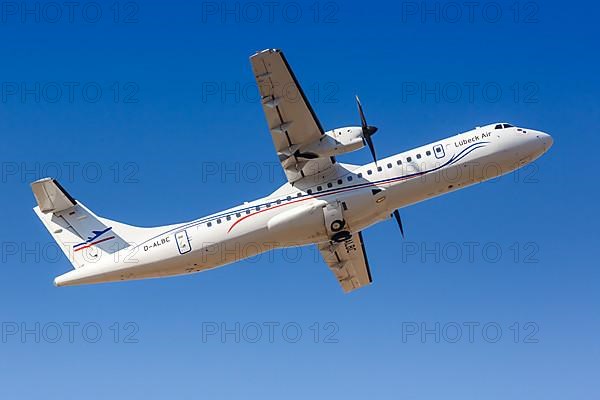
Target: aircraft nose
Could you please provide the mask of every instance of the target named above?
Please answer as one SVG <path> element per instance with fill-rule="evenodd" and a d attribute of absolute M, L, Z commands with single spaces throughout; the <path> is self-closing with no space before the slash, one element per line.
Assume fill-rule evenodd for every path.
<path fill-rule="evenodd" d="M 553 143 L 553 139 L 549 134 L 542 132 L 536 132 L 536 134 L 537 138 L 541 141 L 544 146 L 544 150 L 547 151 L 552 147 Z"/>

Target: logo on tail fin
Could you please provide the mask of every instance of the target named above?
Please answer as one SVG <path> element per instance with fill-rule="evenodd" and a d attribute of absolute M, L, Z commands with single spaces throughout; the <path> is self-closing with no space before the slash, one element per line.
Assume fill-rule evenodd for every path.
<path fill-rule="evenodd" d="M 92 246 L 101 243 L 115 238 L 115 236 L 111 236 L 97 240 L 101 236 L 110 231 L 113 227 L 109 227 L 104 230 L 100 231 L 96 230 L 92 231 L 93 236 L 89 236 L 86 241 L 80 243 L 73 246 L 75 252 Z"/>

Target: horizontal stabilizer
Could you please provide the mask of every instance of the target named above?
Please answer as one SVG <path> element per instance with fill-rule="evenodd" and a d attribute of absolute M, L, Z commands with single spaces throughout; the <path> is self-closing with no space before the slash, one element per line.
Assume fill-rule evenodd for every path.
<path fill-rule="evenodd" d="M 32 190 L 40 210 L 44 213 L 57 213 L 68 209 L 75 206 L 77 203 L 55 179 L 51 178 L 46 178 L 36 181 L 31 184 Z"/>

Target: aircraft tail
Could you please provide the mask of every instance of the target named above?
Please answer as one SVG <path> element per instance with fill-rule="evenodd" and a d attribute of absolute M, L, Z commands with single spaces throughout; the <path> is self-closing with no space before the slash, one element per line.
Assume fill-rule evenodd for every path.
<path fill-rule="evenodd" d="M 97 216 L 82 204 L 75 200 L 54 178 L 44 178 L 31 184 L 33 192 L 38 205 L 33 209 L 76 270 L 90 264 L 95 264 L 119 261 L 114 253 L 126 248 L 139 240 L 144 233 L 145 229 L 131 226 Z"/>

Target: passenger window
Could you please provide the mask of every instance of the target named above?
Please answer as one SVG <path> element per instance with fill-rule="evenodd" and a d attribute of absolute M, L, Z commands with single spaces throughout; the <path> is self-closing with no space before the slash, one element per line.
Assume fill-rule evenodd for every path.
<path fill-rule="evenodd" d="M 256 206 L 255 210 L 256 208 L 256 211 L 260 211 L 260 206 Z"/>
<path fill-rule="evenodd" d="M 388 168 L 392 168 L 392 164 L 390 163 L 388 163 L 387 166 Z"/>
<path fill-rule="evenodd" d="M 402 161 L 401 160 L 397 160 L 397 165 L 401 165 L 402 163 Z"/>
<path fill-rule="evenodd" d="M 247 211 L 246 209 L 246 213 L 248 216 L 251 212 L 251 211 L 249 208 Z"/>
<path fill-rule="evenodd" d="M 217 224 L 220 224 L 221 223 L 221 219 L 217 219 L 216 223 L 217 221 Z"/>
<path fill-rule="evenodd" d="M 340 179 L 336 182 L 340 185 L 343 184 L 343 180 L 341 179 Z"/>
<path fill-rule="evenodd" d="M 368 170 L 367 173 L 368 175 L 372 175 L 372 170 Z"/>
<path fill-rule="evenodd" d="M 417 154 L 416 157 L 417 159 L 421 159 L 421 154 Z"/>
<path fill-rule="evenodd" d="M 377 167 L 377 171 L 380 172 L 382 171 L 382 167 Z"/>
<path fill-rule="evenodd" d="M 291 196 L 287 196 L 287 201 L 291 201 L 292 197 Z"/>
<path fill-rule="evenodd" d="M 239 218 L 241 217 L 241 213 L 237 212 L 239 213 L 236 213 L 236 217 Z"/>
<path fill-rule="evenodd" d="M 357 177 L 360 178 L 364 177 L 363 176 L 363 174 L 362 173 L 358 173 Z"/>
<path fill-rule="evenodd" d="M 407 157 L 407 162 L 411 162 L 412 160 L 412 158 L 411 157 Z"/>
<path fill-rule="evenodd" d="M 226 218 L 227 221 L 230 221 L 231 220 L 231 216 L 229 215 L 227 215 Z"/>
<path fill-rule="evenodd" d="M 327 187 L 330 188 L 332 188 L 333 184 L 331 183 L 327 183 Z"/>
<path fill-rule="evenodd" d="M 312 190 L 310 189 L 308 189 L 307 192 L 307 194 L 311 195 L 312 194 Z"/>
<path fill-rule="evenodd" d="M 352 181 L 353 179 L 353 177 L 352 176 L 348 176 L 347 179 L 348 181 Z"/>
<path fill-rule="evenodd" d="M 322 186 L 317 186 L 317 191 L 322 191 Z"/>
<path fill-rule="evenodd" d="M 426 151 L 426 155 L 429 156 L 431 155 L 431 151 L 427 150 L 429 151 Z"/>
<path fill-rule="evenodd" d="M 211 221 L 210 223 L 209 221 L 207 224 L 207 227 L 211 227 L 212 225 Z"/>

